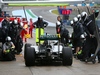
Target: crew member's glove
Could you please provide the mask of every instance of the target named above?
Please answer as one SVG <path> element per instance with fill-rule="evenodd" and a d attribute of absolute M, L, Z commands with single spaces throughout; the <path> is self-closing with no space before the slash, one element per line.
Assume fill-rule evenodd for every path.
<path fill-rule="evenodd" d="M 13 46 L 10 48 L 14 49 L 16 47 Z"/>
<path fill-rule="evenodd" d="M 35 26 L 34 24 L 34 28 L 37 28 L 36 24 Z"/>
<path fill-rule="evenodd" d="M 11 51 L 14 51 L 15 47 L 16 46 L 12 46 L 11 49 Z"/>
<path fill-rule="evenodd" d="M 6 54 L 10 52 L 10 50 L 4 50 L 5 55 Z"/>
<path fill-rule="evenodd" d="M 90 33 L 90 37 L 93 38 L 95 37 L 95 35 L 91 35 Z"/>
<path fill-rule="evenodd" d="M 44 24 L 44 27 L 47 27 L 47 24 Z"/>
<path fill-rule="evenodd" d="M 7 53 L 11 52 L 9 51 L 11 50 L 6 50 Z"/>

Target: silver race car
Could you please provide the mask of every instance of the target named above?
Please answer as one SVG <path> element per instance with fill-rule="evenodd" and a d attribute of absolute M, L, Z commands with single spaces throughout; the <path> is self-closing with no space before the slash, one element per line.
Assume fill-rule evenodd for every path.
<path fill-rule="evenodd" d="M 41 63 L 41 61 L 48 63 L 49 61 L 50 63 L 53 62 L 57 61 L 55 62 L 60 61 L 61 61 L 64 66 L 71 66 L 73 62 L 73 58 L 72 55 L 73 57 L 72 49 L 70 47 L 64 46 L 64 45 L 60 43 L 60 37 L 57 35 L 41 35 L 39 39 L 41 41 L 42 39 L 43 43 L 38 45 L 34 45 L 27 43 L 25 45 L 24 49 L 24 53 L 25 65 L 28 66 L 34 66 L 37 62 L 40 63 Z"/>

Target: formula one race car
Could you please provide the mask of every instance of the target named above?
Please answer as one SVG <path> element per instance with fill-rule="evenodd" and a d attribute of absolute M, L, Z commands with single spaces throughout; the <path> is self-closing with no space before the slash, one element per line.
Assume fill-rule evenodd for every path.
<path fill-rule="evenodd" d="M 48 62 L 52 63 L 50 62 L 56 62 L 54 61 L 58 62 L 56 61 L 61 61 L 64 66 L 71 66 L 73 62 L 72 51 L 73 50 L 69 47 L 66 47 L 62 44 L 58 41 L 60 41 L 60 37 L 57 35 L 40 35 L 40 36 L 39 40 L 43 40 L 44 42 L 43 43 L 38 45 L 37 47 L 37 45 L 35 46 L 31 44 L 27 43 L 25 45 L 24 49 L 24 53 L 25 65 L 28 66 L 34 66 L 37 62 L 40 63 L 41 63 L 41 61 L 45 62 L 49 63 Z"/>

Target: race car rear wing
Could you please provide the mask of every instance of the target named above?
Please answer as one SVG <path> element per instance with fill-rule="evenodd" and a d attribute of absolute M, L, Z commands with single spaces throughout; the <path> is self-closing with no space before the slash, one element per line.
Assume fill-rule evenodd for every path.
<path fill-rule="evenodd" d="M 39 39 L 40 40 L 59 40 L 60 39 L 59 35 L 41 35 Z"/>

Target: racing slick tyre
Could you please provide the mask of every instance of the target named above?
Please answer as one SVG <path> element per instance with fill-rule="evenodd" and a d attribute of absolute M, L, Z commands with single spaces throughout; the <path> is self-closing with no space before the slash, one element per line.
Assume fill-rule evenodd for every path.
<path fill-rule="evenodd" d="M 68 47 L 64 47 L 62 50 L 62 52 L 63 58 L 62 56 L 63 61 L 62 61 L 64 66 L 67 66 L 65 65 L 70 66 L 71 66 L 73 61 L 72 54 L 72 49 Z"/>
<path fill-rule="evenodd" d="M 35 64 L 35 48 L 29 47 L 28 46 L 27 51 L 25 57 L 25 65 L 28 66 L 34 66 Z"/>
<path fill-rule="evenodd" d="M 26 51 L 27 53 L 27 48 L 31 46 L 31 44 L 27 43 L 26 43 L 24 47 L 24 58 L 25 60 Z"/>

